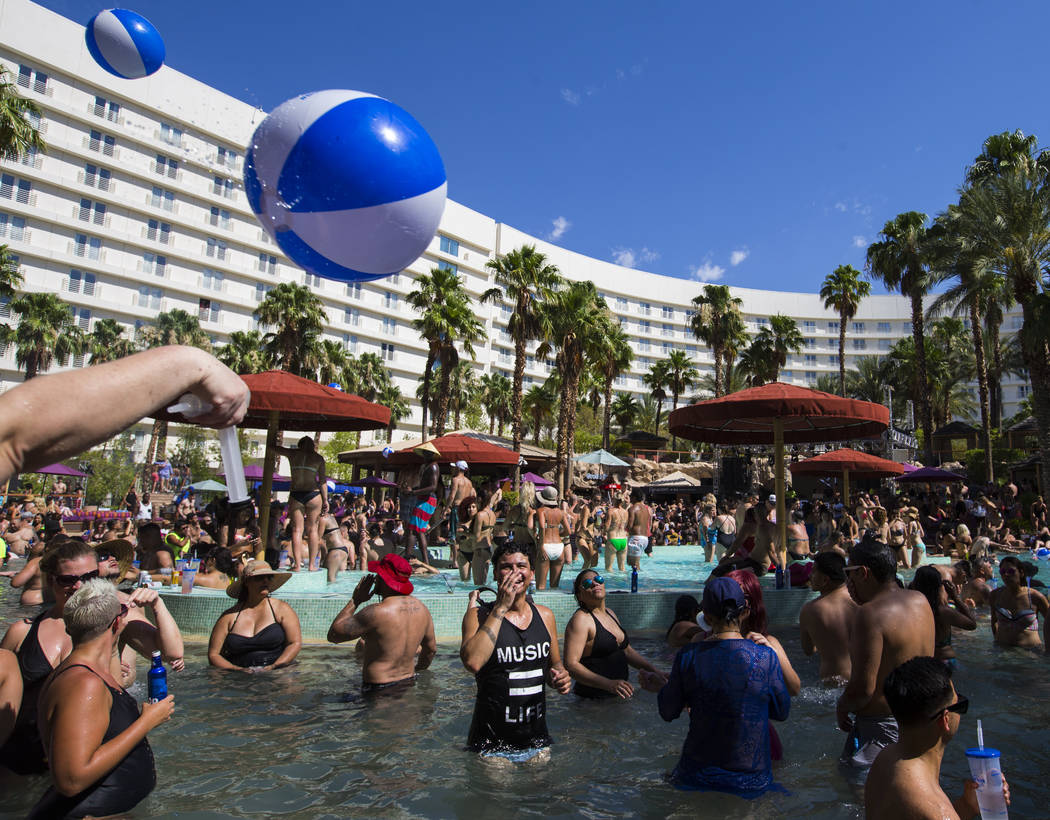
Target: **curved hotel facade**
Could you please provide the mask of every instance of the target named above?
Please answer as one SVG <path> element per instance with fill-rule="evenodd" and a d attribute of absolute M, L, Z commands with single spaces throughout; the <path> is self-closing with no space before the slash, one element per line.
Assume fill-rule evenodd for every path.
<path fill-rule="evenodd" d="M 38 104 L 48 153 L 0 163 L 0 238 L 19 259 L 26 290 L 56 292 L 69 303 L 80 326 L 88 331 L 97 319 L 112 317 L 132 330 L 164 311 L 179 308 L 199 316 L 203 329 L 220 345 L 232 331 L 255 328 L 252 312 L 271 286 L 284 280 L 308 284 L 324 301 L 328 319 L 325 337 L 342 342 L 351 353 L 378 352 L 406 397 L 412 397 L 412 414 L 398 425 L 405 434 L 419 431 L 420 408 L 413 398 L 427 352 L 410 323 L 414 315 L 406 300 L 415 276 L 439 265 L 455 268 L 475 297 L 492 285 L 486 263 L 498 254 L 532 243 L 570 279 L 592 279 L 631 337 L 636 356 L 631 372 L 620 378 L 614 389 L 642 394 L 642 374 L 673 349 L 684 349 L 702 372 L 711 370 L 712 356 L 688 331 L 688 312 L 701 284 L 627 268 L 562 249 L 449 200 L 438 234 L 425 254 L 402 274 L 373 282 L 350 285 L 318 278 L 292 265 L 262 231 L 247 204 L 240 180 L 247 141 L 265 113 L 169 68 L 142 80 L 124 81 L 103 72 L 86 52 L 83 26 L 25 0 L 0 0 L 0 58 L 23 95 Z M 733 288 L 751 332 L 779 312 L 796 318 L 806 340 L 804 351 L 788 361 L 781 380 L 802 384 L 813 383 L 821 372 L 837 372 L 838 319 L 815 294 Z M 855 357 L 886 353 L 895 340 L 910 333 L 910 305 L 900 296 L 873 296 L 864 300 L 847 336 L 847 368 Z M 513 370 L 513 346 L 505 327 L 510 308 L 476 306 L 488 333 L 476 352 L 478 371 Z M 22 381 L 10 347 L 0 355 L 0 388 Z M 1004 385 L 1004 415 L 1013 414 L 1028 385 L 1015 380 Z M 529 357 L 525 382 L 543 381 L 550 365 Z M 1020 326 L 1020 315 L 1009 315 L 1003 331 L 1010 334 Z M 0 320 L 9 318 L 9 306 L 0 303 Z"/>

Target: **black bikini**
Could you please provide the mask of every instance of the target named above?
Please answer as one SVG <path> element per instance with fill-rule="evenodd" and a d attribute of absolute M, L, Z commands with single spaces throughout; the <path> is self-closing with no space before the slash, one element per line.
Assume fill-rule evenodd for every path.
<path fill-rule="evenodd" d="M 10 737 L 0 750 L 0 764 L 20 775 L 47 772 L 46 754 L 39 735 L 37 723 L 37 705 L 40 690 L 53 669 L 46 655 L 40 646 L 38 636 L 39 624 L 48 615 L 45 611 L 32 620 L 32 624 L 16 653 L 23 684 L 22 704 Z"/>
<path fill-rule="evenodd" d="M 147 740 L 143 738 L 119 764 L 104 777 L 80 793 L 69 797 L 59 794 L 52 785 L 28 815 L 29 820 L 56 820 L 60 818 L 81 818 L 89 815 L 100 817 L 125 813 L 142 801 L 155 787 L 156 777 L 153 754 Z M 88 669 L 105 683 L 112 696 L 108 726 L 102 740 L 103 744 L 112 740 L 132 725 L 140 716 L 138 703 L 125 689 L 112 687 L 94 670 L 82 664 L 72 664 L 57 672 L 58 676 L 71 668 L 80 667 Z"/>
<path fill-rule="evenodd" d="M 611 680 L 629 680 L 629 669 L 625 651 L 629 644 L 629 640 L 625 630 L 622 642 L 618 644 L 610 631 L 604 627 L 592 611 L 590 614 L 594 621 L 596 629 L 590 656 L 581 658 L 581 664 L 588 670 Z M 574 694 L 588 698 L 613 698 L 613 693 L 583 684 L 577 681 L 574 685 Z"/>
<path fill-rule="evenodd" d="M 267 600 L 276 621 L 267 626 L 253 636 L 246 636 L 233 633 L 233 629 L 242 610 L 238 611 L 220 650 L 220 655 L 234 665 L 243 668 L 266 666 L 272 665 L 282 653 L 286 640 L 285 631 L 276 618 L 271 601 Z"/>

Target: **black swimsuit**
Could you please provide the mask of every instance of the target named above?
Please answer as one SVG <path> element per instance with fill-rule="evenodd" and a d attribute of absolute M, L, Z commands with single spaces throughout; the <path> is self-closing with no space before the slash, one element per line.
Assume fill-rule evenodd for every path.
<path fill-rule="evenodd" d="M 78 794 L 69 797 L 59 794 L 52 784 L 28 815 L 29 820 L 56 820 L 60 818 L 81 818 L 87 815 L 101 817 L 128 812 L 152 791 L 157 781 L 153 755 L 147 739 L 143 738 L 117 766 L 97 782 Z M 103 744 L 112 740 L 133 724 L 140 716 L 138 703 L 126 690 L 112 687 L 99 675 L 110 691 L 112 698 L 108 726 L 102 740 Z M 72 668 L 82 667 L 99 676 L 93 669 L 81 664 L 72 664 L 59 671 L 59 675 Z"/>
<path fill-rule="evenodd" d="M 267 626 L 253 636 L 246 636 L 233 633 L 232 631 L 242 610 L 238 611 L 220 650 L 220 655 L 234 665 L 243 668 L 266 666 L 272 665 L 282 653 L 286 640 L 285 631 L 276 618 L 272 604 L 268 599 L 268 603 L 276 621 Z"/>
<path fill-rule="evenodd" d="M 32 624 L 16 653 L 23 684 L 22 704 L 10 737 L 0 750 L 0 764 L 21 775 L 47 772 L 46 755 L 39 734 L 37 724 L 37 706 L 40 690 L 53 669 L 39 642 L 38 636 L 39 624 L 48 615 L 45 611 L 32 620 Z"/>
<path fill-rule="evenodd" d="M 618 644 L 610 631 L 604 627 L 592 611 L 590 614 L 595 623 L 596 630 L 590 655 L 581 659 L 581 664 L 589 671 L 612 680 L 629 680 L 629 669 L 625 651 L 629 644 L 629 640 L 625 630 L 622 642 Z M 574 694 L 588 698 L 613 698 L 613 693 L 583 684 L 577 681 L 574 685 Z"/>

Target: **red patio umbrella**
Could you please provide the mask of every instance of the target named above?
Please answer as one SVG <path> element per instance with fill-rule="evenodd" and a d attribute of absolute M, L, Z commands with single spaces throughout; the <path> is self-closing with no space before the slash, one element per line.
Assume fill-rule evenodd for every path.
<path fill-rule="evenodd" d="M 837 475 L 841 472 L 843 479 L 843 499 L 849 499 L 849 478 L 882 478 L 901 475 L 906 471 L 902 464 L 866 453 L 847 448 L 842 448 L 789 465 L 789 469 L 793 475 Z"/>
<path fill-rule="evenodd" d="M 471 436 L 455 433 L 452 433 L 426 441 L 440 452 L 439 463 L 449 463 L 464 459 L 472 469 L 476 466 L 516 466 L 519 462 L 520 454 L 512 449 L 493 444 Z M 389 463 L 403 465 L 423 462 L 422 457 L 414 453 L 411 445 L 403 449 L 395 451 L 389 458 Z"/>
<path fill-rule="evenodd" d="M 775 466 L 778 536 L 782 549 L 786 544 L 786 519 L 784 503 L 784 444 L 818 442 L 877 437 L 889 426 L 889 410 L 884 406 L 777 382 L 675 409 L 669 415 L 669 432 L 673 435 L 696 441 L 726 444 L 773 444 L 775 448 Z"/>
<path fill-rule="evenodd" d="M 239 426 L 267 430 L 266 448 L 262 470 L 263 480 L 260 509 L 260 530 L 263 534 L 263 546 L 267 541 L 270 506 L 268 502 L 272 490 L 276 456 L 277 437 L 279 429 L 330 431 L 354 431 L 385 428 L 389 422 L 390 412 L 387 407 L 367 401 L 361 397 L 328 387 L 281 370 L 240 376 L 252 393 L 245 418 Z M 193 423 L 179 414 L 170 414 L 163 410 L 153 417 L 184 423 Z M 258 557 L 263 558 L 262 548 Z"/>

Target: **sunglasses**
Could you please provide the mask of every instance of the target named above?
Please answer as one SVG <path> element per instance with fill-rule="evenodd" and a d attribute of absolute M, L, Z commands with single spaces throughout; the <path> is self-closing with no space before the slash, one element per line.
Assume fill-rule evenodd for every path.
<path fill-rule="evenodd" d="M 1017 575 L 1018 573 L 1017 568 L 1007 567 L 999 570 L 1001 576 Z"/>
<path fill-rule="evenodd" d="M 108 560 L 112 558 L 116 558 L 116 556 L 111 553 L 105 551 L 99 550 L 97 553 L 97 558 L 100 562 Z"/>
<path fill-rule="evenodd" d="M 111 626 L 119 619 L 127 616 L 129 609 L 129 605 L 121 603 L 120 610 L 111 622 Z"/>
<path fill-rule="evenodd" d="M 604 578 L 600 575 L 594 575 L 584 579 L 581 583 L 581 588 L 587 590 L 591 589 L 596 585 L 604 585 Z"/>
<path fill-rule="evenodd" d="M 960 715 L 964 715 L 968 712 L 969 701 L 967 697 L 957 693 L 957 702 L 946 707 L 930 718 L 931 721 L 938 719 L 944 712 L 952 712 Z"/>
<path fill-rule="evenodd" d="M 85 582 L 99 577 L 99 571 L 97 569 L 80 575 L 68 574 L 61 574 L 54 576 L 58 584 L 63 587 L 70 588 L 74 586 L 79 582 Z"/>

